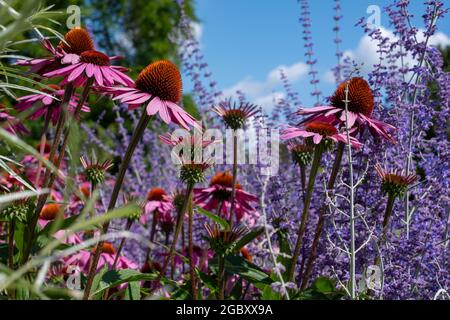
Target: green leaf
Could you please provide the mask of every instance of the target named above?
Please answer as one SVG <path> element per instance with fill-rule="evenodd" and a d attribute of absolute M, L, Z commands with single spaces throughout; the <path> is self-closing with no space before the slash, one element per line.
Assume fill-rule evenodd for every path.
<path fill-rule="evenodd" d="M 196 209 L 199 211 L 197 212 L 207 217 L 218 224 L 225 230 L 229 230 L 230 227 L 228 222 L 215 214 L 208 211 L 198 206 L 196 206 Z"/>
<path fill-rule="evenodd" d="M 60 221 L 56 220 L 55 220 L 47 224 L 39 233 L 41 235 L 49 235 L 51 232 L 52 234 L 60 230 L 68 229 L 80 216 L 81 215 L 74 215 Z"/>
<path fill-rule="evenodd" d="M 104 291 L 109 288 L 115 287 L 123 283 L 129 282 L 144 281 L 149 281 L 157 279 L 157 274 L 150 274 L 142 273 L 138 271 L 131 269 L 123 269 L 121 270 L 111 270 L 101 274 L 99 277 L 98 286 L 92 294 L 92 296 L 96 296 Z"/>
<path fill-rule="evenodd" d="M 211 276 L 196 269 L 197 273 L 198 276 L 203 283 L 204 284 L 210 289 L 211 293 L 212 294 L 213 294 L 218 291 L 217 284 L 217 280 L 212 277 Z"/>
<path fill-rule="evenodd" d="M 316 290 L 318 292 L 326 294 L 329 293 L 333 292 L 335 289 L 334 283 L 328 278 L 326 277 L 318 277 L 313 283 L 312 285 L 312 289 Z"/>
<path fill-rule="evenodd" d="M 259 267 L 252 263 L 239 256 L 225 256 L 225 272 L 231 275 L 237 274 L 241 276 L 248 281 L 254 284 L 271 284 L 273 281 L 268 274 L 263 271 Z M 214 257 L 211 261 L 211 268 L 217 275 L 218 269 L 217 257 Z"/>
<path fill-rule="evenodd" d="M 124 299 L 127 300 L 140 300 L 141 295 L 140 294 L 140 283 L 137 281 L 133 281 L 135 282 L 129 282 L 127 287 L 125 290 L 125 295 Z"/>
<path fill-rule="evenodd" d="M 256 238 L 263 233 L 264 229 L 263 227 L 249 233 L 244 236 L 238 241 L 237 242 L 235 246 L 235 250 L 238 251 L 242 248 L 247 244 L 254 240 Z"/>

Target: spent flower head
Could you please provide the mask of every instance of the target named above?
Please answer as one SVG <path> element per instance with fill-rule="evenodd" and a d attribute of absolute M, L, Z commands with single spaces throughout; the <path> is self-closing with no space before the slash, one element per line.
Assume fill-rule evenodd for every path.
<path fill-rule="evenodd" d="M 219 255 L 223 256 L 232 254 L 235 250 L 235 247 L 237 243 L 248 231 L 247 227 L 241 225 L 235 226 L 230 230 L 223 230 L 216 224 L 212 225 L 204 224 L 208 234 L 207 241 L 209 242 L 211 249 L 215 251 Z"/>
<path fill-rule="evenodd" d="M 230 99 L 228 99 L 213 107 L 213 111 L 217 113 L 222 119 L 227 127 L 233 129 L 233 130 L 242 129 L 246 123 L 247 119 L 255 115 L 259 112 L 259 107 L 253 104 L 241 102 L 234 102 Z"/>
<path fill-rule="evenodd" d="M 86 179 L 90 182 L 96 185 L 103 183 L 105 176 L 106 171 L 111 168 L 113 164 L 111 160 L 106 160 L 103 162 L 96 161 L 88 159 L 88 158 L 81 155 L 80 160 L 85 171 Z"/>
<path fill-rule="evenodd" d="M 389 171 L 381 166 L 380 164 L 376 164 L 375 169 L 382 180 L 382 184 L 381 187 L 383 194 L 387 194 L 396 197 L 402 197 L 407 191 L 409 186 L 413 184 L 418 178 L 418 176 L 414 174 L 410 174 L 406 175 L 402 172 L 397 170 L 393 170 Z"/>

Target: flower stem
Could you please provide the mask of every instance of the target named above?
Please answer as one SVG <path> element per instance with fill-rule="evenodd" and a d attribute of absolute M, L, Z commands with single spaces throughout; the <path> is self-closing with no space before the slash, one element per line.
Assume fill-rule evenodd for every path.
<path fill-rule="evenodd" d="M 14 219 L 11 219 L 9 223 L 8 242 L 8 266 L 12 271 L 14 268 L 14 239 L 15 223 Z M 8 295 L 11 300 L 15 299 L 15 289 L 11 287 L 11 288 L 8 289 Z"/>
<path fill-rule="evenodd" d="M 235 203 L 236 190 L 237 170 L 237 142 L 238 136 L 237 138 L 236 130 L 233 135 L 233 158 L 232 185 L 232 189 L 230 207 L 230 211 L 229 224 L 230 228 L 232 228 L 233 222 L 233 218 Z"/>
<path fill-rule="evenodd" d="M 300 165 L 300 175 L 302 191 L 303 202 L 305 201 L 306 191 L 306 170 L 305 165 L 301 164 Z"/>
<path fill-rule="evenodd" d="M 349 84 L 348 80 L 346 84 L 345 95 L 345 128 L 346 132 L 347 154 L 347 158 L 349 173 L 349 181 L 350 197 L 349 201 L 350 211 L 350 250 L 349 254 L 350 262 L 350 289 L 351 299 L 356 299 L 356 249 L 355 244 L 356 240 L 355 225 L 355 189 L 353 171 L 352 146 L 350 142 L 350 131 L 348 117 L 348 110 L 349 96 L 348 98 L 349 90 Z"/>
<path fill-rule="evenodd" d="M 379 240 L 378 246 L 380 249 L 382 245 L 385 240 L 386 240 L 388 227 L 390 218 L 392 215 L 393 208 L 395 201 L 395 196 L 391 193 L 389 193 L 385 212 L 382 225 L 382 232 L 381 236 Z M 374 265 L 378 265 L 381 261 L 379 256 L 375 256 L 377 257 L 374 260 Z"/>
<path fill-rule="evenodd" d="M 392 215 L 393 208 L 395 200 L 395 197 L 391 192 L 388 196 L 387 204 L 385 213 L 382 226 L 382 235 L 381 239 L 383 242 L 387 235 L 388 226 L 390 218 Z"/>
<path fill-rule="evenodd" d="M 156 209 L 153 213 L 152 225 L 151 227 L 149 239 L 153 244 L 155 234 L 156 232 L 157 219 L 158 215 L 158 211 Z M 147 250 L 146 255 L 145 262 L 147 262 L 148 261 L 150 256 L 151 249 L 150 246 Z"/>
<path fill-rule="evenodd" d="M 112 265 L 111 270 L 113 270 L 116 268 L 119 257 L 126 241 L 126 238 L 122 238 L 118 248 L 116 254 L 114 261 Z M 125 229 L 127 231 L 129 231 L 133 223 L 133 221 L 128 219 L 127 222 Z"/>
<path fill-rule="evenodd" d="M 192 191 L 191 193 L 188 202 L 188 213 L 189 217 L 188 228 L 188 245 L 189 265 L 190 269 L 191 287 L 191 292 L 192 298 L 193 300 L 197 300 L 196 278 L 194 261 L 193 259 L 194 255 L 193 244 L 193 219 L 192 196 Z"/>
<path fill-rule="evenodd" d="M 51 148 L 49 156 L 49 160 L 54 164 L 54 159 L 62 136 L 64 127 L 66 121 L 66 117 L 65 110 L 69 104 L 75 89 L 71 83 L 66 85 L 63 99 L 61 103 L 61 112 L 57 124 L 55 134 Z M 42 209 L 47 199 L 48 195 L 46 192 L 38 197 L 36 209 L 34 214 L 29 224 L 28 229 L 28 235 L 27 244 L 25 247 L 21 260 L 21 264 L 23 264 L 27 261 L 31 251 L 34 242 L 35 232 L 36 227 L 38 222 L 40 212 Z M 49 180 L 51 171 L 51 169 L 47 167 L 45 174 L 42 186 L 44 188 L 50 188 Z"/>
<path fill-rule="evenodd" d="M 111 270 L 115 270 L 119 258 L 122 250 L 126 241 L 126 238 L 122 238 L 117 251 L 112 265 Z M 129 231 L 133 223 L 133 221 L 129 219 L 128 218 L 127 223 L 125 229 L 127 231 Z M 103 295 L 103 300 L 107 300 L 109 295 L 110 289 L 109 287 L 108 289 L 106 289 Z"/>
<path fill-rule="evenodd" d="M 315 181 L 318 171 L 320 163 L 321 158 L 323 153 L 323 143 L 317 145 L 314 152 L 314 156 L 310 172 L 308 183 L 300 225 L 297 234 L 297 239 L 296 244 L 292 258 L 289 266 L 288 273 L 288 280 L 293 282 L 294 276 L 296 263 L 298 259 L 302 245 L 304 233 L 305 233 L 309 215 L 309 209 L 311 202 Z"/>
<path fill-rule="evenodd" d="M 224 300 L 225 296 L 225 257 L 221 255 L 218 258 L 218 300 Z"/>
<path fill-rule="evenodd" d="M 46 115 L 43 129 L 41 135 L 40 144 L 40 148 L 39 152 L 42 157 L 44 156 L 45 145 L 47 140 L 47 134 L 49 125 L 51 118 L 51 114 L 50 110 L 48 110 Z M 42 162 L 39 158 L 38 168 L 35 181 L 35 186 L 38 186 L 41 174 L 42 166 Z"/>
<path fill-rule="evenodd" d="M 127 170 L 133 154 L 137 145 L 143 134 L 151 118 L 151 117 L 147 115 L 145 108 L 141 117 L 135 129 L 132 137 L 127 149 L 116 179 L 108 207 L 108 211 L 114 209 Z M 91 267 L 89 271 L 83 298 L 85 300 L 89 299 L 90 292 L 102 249 L 103 245 L 103 241 L 100 241 L 97 246 L 94 254 Z M 109 226 L 109 222 L 106 222 L 103 226 L 102 234 L 105 234 L 108 230 Z"/>
<path fill-rule="evenodd" d="M 317 256 L 317 251 L 320 238 L 322 232 L 325 219 L 325 215 L 327 211 L 327 207 L 325 203 L 321 208 L 319 212 L 319 217 L 315 232 L 310 255 L 308 259 L 305 272 L 302 280 L 301 289 L 305 289 L 308 283 L 312 270 L 314 262 Z M 345 145 L 343 142 L 339 142 L 337 149 L 335 158 L 330 176 L 327 185 L 327 190 L 331 190 L 334 189 L 335 182 L 341 165 L 343 153 Z"/>
<path fill-rule="evenodd" d="M 187 210 L 188 206 L 189 200 L 192 196 L 194 185 L 188 185 L 187 192 L 185 200 L 181 209 L 177 215 L 176 227 L 174 235 L 171 246 L 169 250 L 169 253 L 165 261 L 160 274 L 158 278 L 155 282 L 160 281 L 165 274 L 169 263 L 173 265 L 173 260 L 177 241 L 179 236 L 181 232 L 181 226 L 183 225 L 184 215 Z"/>
<path fill-rule="evenodd" d="M 8 242 L 8 267 L 12 270 L 14 267 L 14 239 L 15 223 L 14 219 L 11 219 L 9 223 Z"/>

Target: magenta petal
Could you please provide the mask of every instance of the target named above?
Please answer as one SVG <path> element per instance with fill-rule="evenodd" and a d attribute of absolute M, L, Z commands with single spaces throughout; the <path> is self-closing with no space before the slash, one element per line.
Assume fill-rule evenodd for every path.
<path fill-rule="evenodd" d="M 321 141 L 323 137 L 321 136 L 323 135 L 318 134 L 314 134 L 313 138 L 313 142 L 316 144 L 319 144 Z"/>
<path fill-rule="evenodd" d="M 159 114 L 164 122 L 167 124 L 170 124 L 171 122 L 171 118 L 168 111 L 168 108 L 165 102 L 163 100 L 159 109 Z"/>
<path fill-rule="evenodd" d="M 301 109 L 296 113 L 301 114 L 305 114 L 318 113 L 320 112 L 330 110 L 335 108 L 332 106 L 316 106 L 318 107 L 314 107 L 305 109 L 303 108 Z"/>
<path fill-rule="evenodd" d="M 88 63 L 86 67 L 86 74 L 89 78 L 93 76 L 94 72 L 94 65 L 90 63 Z"/>
<path fill-rule="evenodd" d="M 162 102 L 158 97 L 154 97 L 148 104 L 146 109 L 147 113 L 149 116 L 154 115 L 159 111 L 159 108 L 161 108 Z"/>
<path fill-rule="evenodd" d="M 95 66 L 94 72 L 94 76 L 96 81 L 98 85 L 103 86 L 103 78 L 100 68 L 101 67 Z"/>
<path fill-rule="evenodd" d="M 71 72 L 71 73 L 67 79 L 68 82 L 72 82 L 73 81 L 80 76 L 80 75 L 85 69 L 86 65 L 82 64 L 81 64 Z"/>

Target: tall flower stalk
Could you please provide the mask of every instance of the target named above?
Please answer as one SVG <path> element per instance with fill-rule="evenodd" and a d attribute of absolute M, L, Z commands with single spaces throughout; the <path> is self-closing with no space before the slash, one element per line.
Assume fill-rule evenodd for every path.
<path fill-rule="evenodd" d="M 349 171 L 349 185 L 350 197 L 349 201 L 350 211 L 350 274 L 350 295 L 351 299 L 356 299 L 356 256 L 355 237 L 356 239 L 355 230 L 355 192 L 353 172 L 353 165 L 352 150 L 350 142 L 349 114 L 348 106 L 350 101 L 349 100 L 349 80 L 346 84 L 345 94 L 345 98 L 344 102 L 345 106 L 345 124 L 347 139 L 347 159 Z"/>
<path fill-rule="evenodd" d="M 124 158 L 119 170 L 113 189 L 108 207 L 108 211 L 114 209 L 119 195 L 120 190 L 124 180 L 125 176 L 127 170 L 133 154 L 135 149 L 147 126 L 150 121 L 151 117 L 147 115 L 147 111 L 144 111 L 136 127 L 130 142 L 125 153 Z M 97 268 L 100 257 L 102 251 L 103 241 L 100 241 L 97 246 L 95 252 L 93 256 L 92 261 L 87 280 L 86 285 L 84 292 L 83 299 L 86 300 L 89 298 L 90 292 Z M 102 234 L 106 234 L 109 228 L 109 222 L 106 222 L 102 228 Z"/>
<path fill-rule="evenodd" d="M 213 108 L 213 111 L 217 113 L 222 119 L 226 127 L 233 130 L 233 164 L 232 177 L 233 175 L 232 186 L 229 222 L 230 228 L 233 224 L 233 216 L 235 212 L 236 185 L 237 177 L 238 155 L 238 130 L 243 129 L 247 120 L 251 117 L 256 115 L 259 111 L 258 106 L 248 103 L 241 102 L 237 103 L 228 99 Z"/>
<path fill-rule="evenodd" d="M 306 264 L 306 268 L 303 277 L 301 285 L 301 290 L 305 289 L 308 283 L 310 275 L 311 275 L 313 266 L 317 253 L 319 242 L 322 232 L 325 220 L 325 216 L 327 211 L 327 206 L 323 205 L 319 211 L 319 217 L 317 225 L 315 231 L 312 245 L 310 255 Z M 335 184 L 341 164 L 345 145 L 343 142 L 339 142 L 338 144 L 336 153 L 331 173 L 329 179 L 327 183 L 327 190 L 333 190 Z"/>
<path fill-rule="evenodd" d="M 304 202 L 303 210 L 299 227 L 297 233 L 297 238 L 291 261 L 289 266 L 288 273 L 288 279 L 290 282 L 294 281 L 295 269 L 296 264 L 299 257 L 303 241 L 303 237 L 305 232 L 309 216 L 309 210 L 313 193 L 315 181 L 324 149 L 324 144 L 319 144 L 315 146 L 314 154 L 311 166 L 305 197 Z"/>

